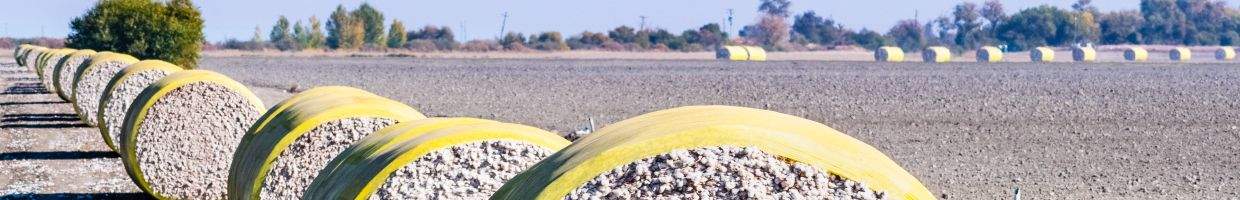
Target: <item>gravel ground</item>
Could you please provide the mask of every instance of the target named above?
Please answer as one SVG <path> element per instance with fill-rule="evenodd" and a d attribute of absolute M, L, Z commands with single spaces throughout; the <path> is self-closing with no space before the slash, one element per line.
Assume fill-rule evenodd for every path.
<path fill-rule="evenodd" d="M 105 145 L 96 129 L 88 127 L 81 122 L 68 103 L 61 100 L 54 94 L 48 92 L 33 72 L 23 67 L 16 66 L 11 57 L 0 57 L 0 87 L 5 88 L 0 95 L 0 111 L 3 115 L 0 125 L 0 199 L 142 199 L 147 198 L 127 177 L 118 155 L 113 152 Z"/>
<path fill-rule="evenodd" d="M 1009 199 L 1014 188 L 1019 188 L 1025 198 L 1054 199 L 1113 198 L 1170 199 L 1240 197 L 1240 136 L 1240 68 L 1234 63 L 1105 63 L 1091 64 L 1053 63 L 947 64 L 790 61 L 744 63 L 713 61 L 427 59 L 405 58 L 318 58 L 206 57 L 201 64 L 202 68 L 219 71 L 256 88 L 256 92 L 265 99 L 281 99 L 283 90 L 328 85 L 354 86 L 409 104 L 431 116 L 476 117 L 515 122 L 566 133 L 581 127 L 592 117 L 603 125 L 644 113 L 685 105 L 714 104 L 743 106 L 772 110 L 820 121 L 879 148 L 924 182 L 934 193 L 946 199 Z"/>

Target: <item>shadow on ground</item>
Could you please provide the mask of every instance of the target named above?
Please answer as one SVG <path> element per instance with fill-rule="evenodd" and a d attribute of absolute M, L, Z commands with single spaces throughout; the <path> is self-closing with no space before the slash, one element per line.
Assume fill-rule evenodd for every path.
<path fill-rule="evenodd" d="M 17 160 L 57 160 L 80 159 L 112 158 L 120 158 L 117 153 L 110 151 L 55 151 L 53 152 L 16 152 L 0 153 L 0 161 Z"/>
<path fill-rule="evenodd" d="M 12 194 L 0 196 L 0 199 L 7 200 L 50 200 L 73 199 L 91 199 L 108 200 L 155 199 L 144 193 L 52 193 L 50 194 Z"/>
<path fill-rule="evenodd" d="M 32 128 L 36 129 L 49 128 L 83 128 L 90 126 L 84 123 L 83 123 L 77 115 L 71 114 L 12 114 L 10 115 L 4 115 L 0 120 L 0 128 Z"/>
<path fill-rule="evenodd" d="M 6 88 L 4 92 L 0 94 L 8 95 L 19 94 L 49 94 L 49 91 L 40 83 L 14 83 L 10 88 Z"/>

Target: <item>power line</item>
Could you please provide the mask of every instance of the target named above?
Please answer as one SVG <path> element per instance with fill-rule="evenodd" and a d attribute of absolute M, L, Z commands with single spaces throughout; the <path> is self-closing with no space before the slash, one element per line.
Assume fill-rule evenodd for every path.
<path fill-rule="evenodd" d="M 506 10 L 502 15 L 503 19 L 502 20 L 500 32 L 498 38 L 502 39 L 506 33 L 505 31 L 506 27 L 507 19 L 508 21 L 509 14 Z"/>

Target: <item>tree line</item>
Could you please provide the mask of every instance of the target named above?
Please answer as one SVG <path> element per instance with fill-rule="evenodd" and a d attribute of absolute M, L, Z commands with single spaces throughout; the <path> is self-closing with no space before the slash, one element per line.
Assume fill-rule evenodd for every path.
<path fill-rule="evenodd" d="M 308 49 L 358 50 L 405 49 L 424 51 L 454 51 L 542 50 L 547 51 L 582 50 L 636 51 L 647 50 L 684 51 L 709 51 L 726 44 L 760 45 L 771 50 L 815 50 L 854 46 L 870 49 L 886 46 L 895 46 L 914 51 L 930 46 L 944 46 L 960 51 L 988 45 L 1005 47 L 1009 50 L 1017 51 L 1042 46 L 1066 46 L 1082 44 L 1234 45 L 1240 42 L 1240 9 L 1229 7 L 1224 0 L 1141 0 L 1139 10 L 1103 12 L 1093 5 L 1091 0 L 1077 0 L 1069 9 L 1046 5 L 1023 9 L 1009 15 L 1000 1 L 990 0 L 982 3 L 964 2 L 955 5 L 947 14 L 924 21 L 913 19 L 899 21 L 885 33 L 867 29 L 853 30 L 829 17 L 825 17 L 812 10 L 793 15 L 791 0 L 759 0 L 759 16 L 754 24 L 743 26 L 734 39 L 716 22 L 675 33 L 662 28 L 637 28 L 622 26 L 603 32 L 586 31 L 566 37 L 559 32 L 551 31 L 529 34 L 509 32 L 498 38 L 458 42 L 451 28 L 430 26 L 408 31 L 399 19 L 385 26 L 383 13 L 365 2 L 352 11 L 338 5 L 327 21 L 325 34 L 318 19 L 311 17 L 304 25 L 301 21 L 291 22 L 282 15 L 267 34 L 259 27 L 251 41 L 229 40 L 217 45 L 224 48 L 297 50 Z"/>

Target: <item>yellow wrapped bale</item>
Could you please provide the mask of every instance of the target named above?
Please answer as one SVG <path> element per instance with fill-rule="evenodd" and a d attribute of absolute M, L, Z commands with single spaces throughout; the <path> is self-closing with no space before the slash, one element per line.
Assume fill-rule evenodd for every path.
<path fill-rule="evenodd" d="M 96 118 L 100 132 L 106 145 L 115 151 L 121 151 L 116 143 L 120 140 L 120 130 L 131 104 L 145 88 L 168 75 L 183 70 L 182 68 L 173 64 L 157 60 L 144 60 L 131 65 L 118 72 L 108 83 L 100 97 L 98 110 Z"/>
<path fill-rule="evenodd" d="M 1097 52 L 1094 48 L 1090 47 L 1075 47 L 1071 50 L 1073 50 L 1073 60 L 1077 62 L 1095 62 L 1097 59 Z"/>
<path fill-rule="evenodd" d="M 1137 47 L 1133 46 L 1135 47 L 1130 47 L 1125 50 L 1124 52 L 1124 56 L 1125 60 L 1132 61 L 1146 61 L 1148 58 L 1148 51 L 1141 47 Z"/>
<path fill-rule="evenodd" d="M 1227 60 L 1232 60 L 1236 58 L 1236 49 L 1230 46 L 1225 46 L 1223 47 L 1219 47 L 1215 52 L 1215 58 L 1218 60 L 1226 61 Z"/>
<path fill-rule="evenodd" d="M 1003 52 L 999 48 L 992 46 L 983 46 L 977 50 L 976 54 L 976 58 L 978 62 L 985 63 L 992 63 L 999 62 L 1003 60 Z"/>
<path fill-rule="evenodd" d="M 226 195 L 226 180 L 228 167 L 238 144 L 248 128 L 260 117 L 265 106 L 248 88 L 224 75 L 204 70 L 185 70 L 167 76 L 143 89 L 131 106 L 122 125 L 119 142 L 120 154 L 128 175 L 140 189 L 158 199 L 189 199 L 218 198 Z"/>
<path fill-rule="evenodd" d="M 29 69 L 37 74 L 42 74 L 38 71 L 36 63 L 38 59 L 44 52 L 49 49 L 44 47 L 38 46 L 34 46 L 24 52 L 22 57 L 23 61 L 22 63 Z"/>
<path fill-rule="evenodd" d="M 794 198 L 817 199 L 840 192 L 850 195 L 883 196 L 889 199 L 931 199 L 935 198 L 918 180 L 874 147 L 817 122 L 789 115 L 758 109 L 724 106 L 690 106 L 654 112 L 615 123 L 582 138 L 509 181 L 491 199 L 579 199 L 594 198 L 611 193 L 619 194 L 621 198 L 666 198 L 675 199 L 700 193 L 710 195 L 714 198 Z M 694 193 L 676 190 L 639 192 L 640 187 L 658 181 L 688 182 L 696 187 Z M 813 181 L 801 182 L 804 176 L 822 180 L 832 177 L 857 183 L 858 187 L 832 192 L 828 185 L 813 186 Z M 724 186 L 727 182 L 741 184 L 749 190 L 767 190 L 747 193 L 772 196 L 750 197 L 737 196 L 733 187 Z M 686 178 L 700 176 L 707 181 Z M 739 177 L 732 173 L 756 175 Z M 698 168 L 718 173 L 705 173 Z M 788 189 L 776 185 L 788 184 Z M 685 174 L 681 178 L 671 174 Z M 879 194 L 868 194 L 870 189 Z"/>
<path fill-rule="evenodd" d="M 748 60 L 751 61 L 765 61 L 767 58 L 765 50 L 761 47 L 755 46 L 743 46 L 748 55 Z"/>
<path fill-rule="evenodd" d="M 923 61 L 929 63 L 943 63 L 951 61 L 952 57 L 950 49 L 942 46 L 934 46 L 923 50 L 922 55 Z"/>
<path fill-rule="evenodd" d="M 1055 59 L 1055 51 L 1048 47 L 1038 47 L 1030 51 L 1030 58 L 1031 62 L 1053 62 Z"/>
<path fill-rule="evenodd" d="M 738 46 L 724 46 L 721 48 L 717 49 L 716 54 L 716 59 L 722 59 L 734 61 L 744 61 L 749 59 L 749 56 L 747 52 L 744 47 Z"/>
<path fill-rule="evenodd" d="M 905 56 L 903 50 L 898 47 L 893 47 L 887 46 L 889 47 L 881 47 L 875 51 L 874 56 L 876 61 L 881 62 L 903 62 Z"/>
<path fill-rule="evenodd" d="M 302 199 L 486 199 L 512 177 L 569 144 L 567 140 L 553 133 L 529 126 L 468 118 L 430 118 L 395 125 L 384 129 L 352 145 L 332 161 L 311 185 Z"/>
<path fill-rule="evenodd" d="M 72 78 L 63 78 L 60 80 L 67 80 L 68 85 L 67 88 L 72 88 L 69 92 L 70 101 L 82 120 L 88 125 L 93 126 L 97 126 L 100 101 L 109 81 L 121 70 L 135 63 L 139 62 L 139 60 L 131 56 L 124 54 L 117 54 L 101 53 L 91 58 L 90 61 L 79 66 L 77 70 L 67 71 L 61 73 L 70 72 L 74 74 Z M 72 64 L 67 61 L 66 64 Z"/>
<path fill-rule="evenodd" d="M 1169 52 L 1169 56 L 1170 60 L 1174 61 L 1183 62 L 1190 61 L 1192 58 L 1192 54 L 1191 50 L 1185 47 L 1176 47 Z"/>
<path fill-rule="evenodd" d="M 345 87 L 319 87 L 296 95 L 282 102 L 270 110 L 245 134 L 229 168 L 227 187 L 229 199 L 296 199 L 301 197 L 307 187 L 332 159 L 351 144 L 381 129 L 397 123 L 426 118 L 420 112 L 404 104 L 357 89 Z"/>
<path fill-rule="evenodd" d="M 53 89 L 48 91 L 51 91 L 63 100 L 70 100 L 71 98 L 67 92 L 68 88 L 60 84 L 58 80 L 62 74 L 58 73 L 59 69 L 65 68 L 66 62 L 69 59 L 64 59 L 78 51 L 69 49 L 60 49 L 44 54 L 44 55 L 37 71 L 49 79 L 43 80 Z"/>

